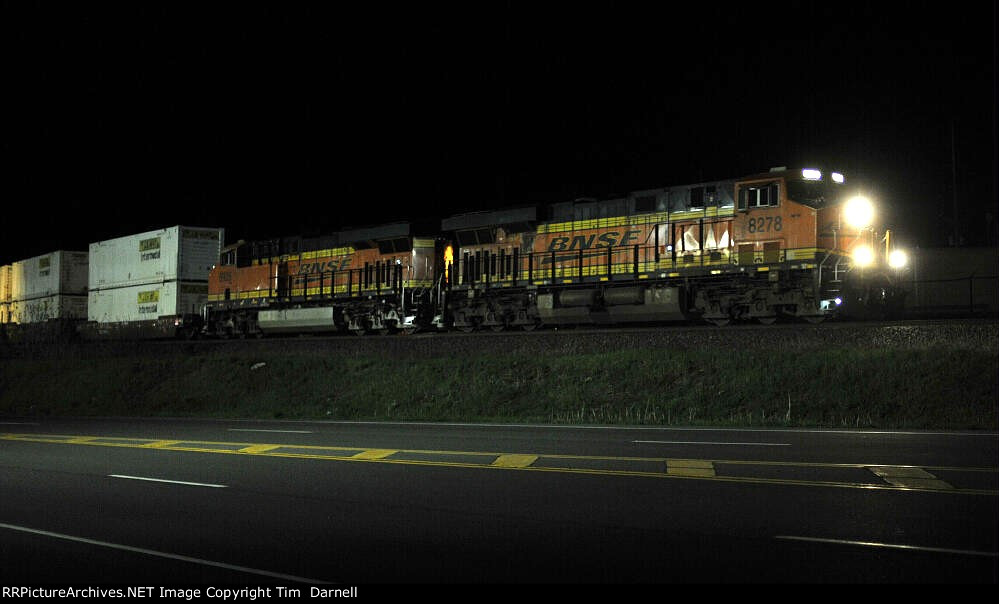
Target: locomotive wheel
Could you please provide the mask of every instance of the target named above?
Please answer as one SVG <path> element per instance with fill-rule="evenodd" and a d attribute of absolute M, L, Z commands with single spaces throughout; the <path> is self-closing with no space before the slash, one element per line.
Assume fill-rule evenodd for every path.
<path fill-rule="evenodd" d="M 731 319 L 710 319 L 707 321 L 719 327 L 723 327 L 728 325 L 731 323 Z"/>
<path fill-rule="evenodd" d="M 505 325 L 501 324 L 497 325 L 494 325 L 490 326 L 491 331 L 496 332 L 500 332 L 504 330 L 505 329 Z"/>
<path fill-rule="evenodd" d="M 757 317 L 758 322 L 764 325 L 771 325 L 775 323 L 777 319 L 776 315 L 769 317 Z"/>
<path fill-rule="evenodd" d="M 539 326 L 539 323 L 535 322 L 534 323 L 524 324 L 521 326 L 523 330 L 528 332 L 533 331 Z"/>
<path fill-rule="evenodd" d="M 820 324 L 825 320 L 825 316 L 805 316 L 804 318 L 808 323 L 813 324 Z"/>
<path fill-rule="evenodd" d="M 472 333 L 474 330 L 474 326 L 463 326 L 457 327 L 455 328 L 464 333 Z"/>

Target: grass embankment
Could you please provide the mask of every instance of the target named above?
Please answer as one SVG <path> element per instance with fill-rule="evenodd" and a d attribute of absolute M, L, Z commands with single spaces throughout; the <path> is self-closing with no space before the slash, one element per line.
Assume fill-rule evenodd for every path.
<path fill-rule="evenodd" d="M 0 360 L 0 415 L 189 416 L 300 419 L 463 421 L 517 421 L 571 423 L 751 426 L 798 426 L 963 429 L 997 429 L 999 356 L 993 351 L 929 347 L 915 350 L 863 350 L 843 348 L 819 352 L 699 349 L 677 351 L 631 350 L 566 355 L 484 354 L 460 361 L 441 358 L 389 359 L 372 356 L 343 356 L 266 352 L 252 354 L 218 351 L 129 357 L 34 359 L 12 358 Z"/>

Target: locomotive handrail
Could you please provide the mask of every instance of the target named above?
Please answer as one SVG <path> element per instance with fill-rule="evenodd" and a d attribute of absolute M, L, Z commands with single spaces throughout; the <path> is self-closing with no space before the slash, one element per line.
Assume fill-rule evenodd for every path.
<path fill-rule="evenodd" d="M 737 253 L 734 245 L 674 251 L 669 256 L 663 257 L 661 246 L 636 245 L 625 248 L 602 246 L 589 252 L 585 249 L 504 255 L 504 260 L 500 263 L 498 253 L 480 251 L 478 259 L 472 252 L 457 260 L 460 279 L 451 287 L 483 287 L 550 284 L 590 279 L 613 280 L 617 277 L 626 275 L 630 278 L 644 278 L 643 275 L 666 271 L 671 273 L 690 268 L 704 269 L 713 268 L 724 271 L 728 267 L 762 266 L 797 261 L 807 264 L 814 263 L 824 272 L 829 261 L 835 258 L 837 274 L 846 264 L 844 257 L 832 251 L 811 247 L 753 250 L 748 262 Z M 539 257 L 542 270 L 538 271 Z"/>

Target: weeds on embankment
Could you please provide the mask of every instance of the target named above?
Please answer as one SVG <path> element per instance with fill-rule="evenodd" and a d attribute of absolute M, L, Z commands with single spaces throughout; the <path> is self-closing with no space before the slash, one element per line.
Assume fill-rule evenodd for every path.
<path fill-rule="evenodd" d="M 238 352 L 222 348 L 194 354 L 176 347 L 159 347 L 154 354 L 96 356 L 67 354 L 4 359 L 0 376 L 0 415 L 169 416 L 360 420 L 472 421 L 709 426 L 797 426 L 936 429 L 997 429 L 999 356 L 995 350 L 933 345 L 914 348 L 858 349 L 853 347 L 733 350 L 719 345 L 678 349 L 631 349 L 551 355 L 486 353 L 461 357 L 388 358 L 375 355 L 319 355 L 301 351 L 264 350 Z"/>

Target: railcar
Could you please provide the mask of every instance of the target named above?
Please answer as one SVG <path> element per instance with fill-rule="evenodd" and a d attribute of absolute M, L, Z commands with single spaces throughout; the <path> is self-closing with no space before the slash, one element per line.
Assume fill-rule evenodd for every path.
<path fill-rule="evenodd" d="M 584 199 L 566 203 L 456 215 L 442 221 L 442 231 L 455 242 L 447 283 L 447 324 L 461 330 L 522 328 L 529 330 L 543 324 L 613 324 L 660 321 L 704 320 L 719 325 L 746 319 L 769 324 L 784 316 L 816 323 L 837 314 L 884 315 L 900 308 L 904 292 L 896 286 L 888 257 L 899 266 L 902 257 L 890 253 L 888 238 L 874 229 L 875 213 L 872 203 L 849 185 L 841 174 L 812 169 L 792 170 L 779 168 L 742 178 L 634 192 L 627 196 L 605 200 Z"/>
<path fill-rule="evenodd" d="M 410 332 L 440 326 L 442 316 L 440 279 L 443 263 L 437 238 L 413 235 L 411 223 L 396 223 L 387 225 L 342 231 L 322 238 L 288 238 L 254 242 L 239 242 L 224 249 L 219 262 L 208 274 L 208 301 L 204 308 L 205 334 L 219 337 L 248 336 L 289 333 L 324 333 L 385 334 L 397 331 Z"/>

